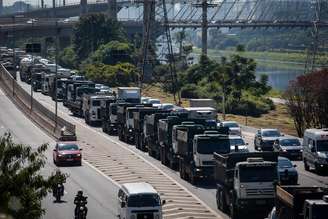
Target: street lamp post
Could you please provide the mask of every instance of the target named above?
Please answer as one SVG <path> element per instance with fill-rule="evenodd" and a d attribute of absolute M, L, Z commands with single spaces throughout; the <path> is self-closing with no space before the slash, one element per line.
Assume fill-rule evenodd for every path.
<path fill-rule="evenodd" d="M 27 23 L 31 23 L 32 27 L 32 48 L 31 46 L 32 52 L 32 67 L 34 64 L 34 59 L 33 42 L 34 40 L 33 35 L 34 23 L 38 20 L 33 19 L 29 19 L 31 20 L 27 21 Z M 30 106 L 31 104 L 30 109 L 32 112 L 33 108 L 33 72 L 31 72 L 31 93 Z"/>
<path fill-rule="evenodd" d="M 55 39 L 55 127 L 57 127 L 58 119 L 58 99 L 57 95 L 58 73 L 58 41 L 58 30 L 59 32 L 58 26 L 58 22 L 56 19 L 56 25 L 55 32 L 56 30 Z"/>

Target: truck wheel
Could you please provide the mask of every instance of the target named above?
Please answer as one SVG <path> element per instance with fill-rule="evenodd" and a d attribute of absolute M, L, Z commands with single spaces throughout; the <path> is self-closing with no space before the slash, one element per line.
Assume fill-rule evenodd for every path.
<path fill-rule="evenodd" d="M 227 213 L 227 207 L 226 202 L 224 197 L 224 193 L 222 189 L 218 188 L 216 197 L 217 201 L 217 203 L 218 209 L 225 213 Z"/>
<path fill-rule="evenodd" d="M 195 176 L 191 171 L 190 175 L 189 180 L 190 178 L 190 182 L 192 185 L 196 185 L 198 183 L 198 179 L 197 176 Z"/>
<path fill-rule="evenodd" d="M 306 171 L 310 171 L 308 170 L 310 169 L 308 164 L 307 163 L 306 159 L 304 159 L 304 167 Z"/>
<path fill-rule="evenodd" d="M 239 219 L 240 218 L 239 213 L 237 209 L 233 203 L 232 202 L 231 207 L 230 213 L 231 219 Z"/>

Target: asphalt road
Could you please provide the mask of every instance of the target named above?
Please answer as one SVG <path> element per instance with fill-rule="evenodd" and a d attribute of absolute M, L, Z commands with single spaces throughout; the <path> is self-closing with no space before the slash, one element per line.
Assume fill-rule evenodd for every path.
<path fill-rule="evenodd" d="M 194 186 L 187 182 L 183 180 L 181 180 L 178 173 L 164 166 L 158 161 L 150 157 L 145 153 L 138 150 L 132 146 L 128 146 L 123 143 L 119 143 L 122 147 L 126 147 L 134 153 L 139 156 L 143 158 L 148 162 L 157 167 L 166 174 L 184 187 L 193 194 L 197 196 L 201 200 L 205 203 L 213 210 L 219 213 L 223 218 L 228 218 L 222 212 L 218 211 L 216 206 L 215 199 L 215 194 L 216 190 L 214 185 L 203 184 L 198 186 Z M 83 119 L 79 118 L 73 117 L 69 111 L 59 103 L 59 114 L 70 121 L 77 125 L 78 129 L 83 129 L 84 134 L 83 138 L 93 138 L 99 140 L 100 142 L 108 145 L 108 147 L 115 147 L 115 143 L 112 142 L 118 142 L 117 137 L 109 136 L 103 133 L 100 128 L 89 127 L 85 124 Z M 297 165 L 297 169 L 300 175 L 299 180 L 300 185 L 311 186 L 315 185 L 320 186 L 328 186 L 328 176 L 320 176 L 315 173 L 306 171 L 304 169 L 303 163 L 300 161 L 292 161 Z M 251 151 L 254 150 L 253 141 L 254 137 L 255 129 L 250 127 L 245 127 L 243 134 L 245 139 L 249 144 L 249 148 Z M 50 109 L 54 109 L 54 103 L 49 97 L 45 96 L 40 93 L 35 93 L 35 98 L 37 99 L 44 105 Z M 23 82 L 23 86 L 29 92 L 29 86 Z"/>
<path fill-rule="evenodd" d="M 53 203 L 54 199 L 50 193 L 42 202 L 43 206 L 46 210 L 46 213 L 43 218 L 50 219 L 64 219 L 73 218 L 74 208 L 73 200 L 77 191 L 81 189 L 88 197 L 88 203 L 87 207 L 89 208 L 88 218 L 102 219 L 115 218 L 117 214 L 117 201 L 116 197 L 118 189 L 116 185 L 88 165 L 84 163 L 81 167 L 60 167 L 61 171 L 70 174 L 65 185 L 65 192 L 62 203 Z M 49 143 L 48 149 L 46 152 L 47 162 L 45 167 L 42 171 L 43 175 L 48 175 L 57 168 L 52 161 L 52 151 L 55 141 L 44 133 L 20 112 L 16 107 L 4 94 L 0 88 L 0 133 L 1 135 L 8 131 L 12 133 L 14 141 L 30 145 L 34 148 L 44 143 Z"/>

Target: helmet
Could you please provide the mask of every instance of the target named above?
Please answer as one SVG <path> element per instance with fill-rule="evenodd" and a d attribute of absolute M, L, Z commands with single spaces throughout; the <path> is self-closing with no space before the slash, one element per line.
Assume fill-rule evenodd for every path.
<path fill-rule="evenodd" d="M 83 191 L 81 190 L 79 190 L 77 194 L 77 196 L 83 196 Z"/>

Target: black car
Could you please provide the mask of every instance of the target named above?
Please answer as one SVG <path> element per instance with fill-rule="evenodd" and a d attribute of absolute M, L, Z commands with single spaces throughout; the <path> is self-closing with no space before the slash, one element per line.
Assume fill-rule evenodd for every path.
<path fill-rule="evenodd" d="M 293 165 L 291 161 L 287 158 L 283 157 L 278 157 L 278 166 L 277 164 L 278 171 L 278 175 L 279 183 L 282 185 L 297 185 L 298 181 L 298 174 L 295 168 L 296 166 L 297 165 Z"/>
<path fill-rule="evenodd" d="M 298 138 L 288 137 L 279 137 L 274 143 L 273 148 L 275 152 L 279 152 L 279 155 L 282 156 L 290 158 L 294 158 L 301 159 L 302 157 L 302 152 L 303 152 L 301 143 L 299 139 Z"/>
<path fill-rule="evenodd" d="M 278 129 L 261 129 L 256 132 L 254 140 L 254 146 L 255 150 L 268 151 L 273 151 L 273 145 L 274 143 L 278 138 L 282 136 Z"/>

